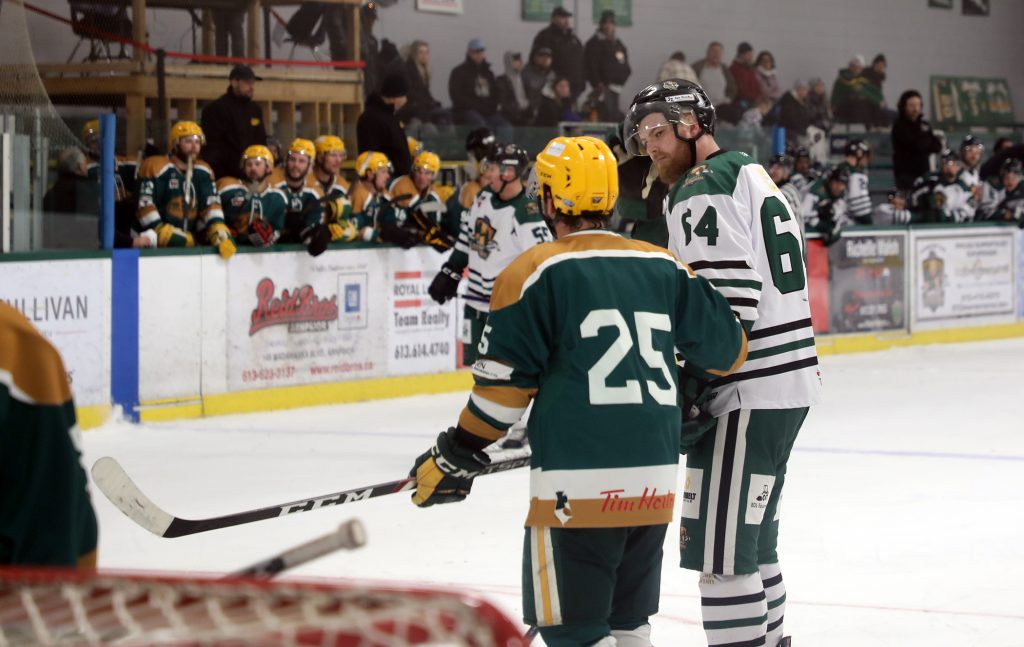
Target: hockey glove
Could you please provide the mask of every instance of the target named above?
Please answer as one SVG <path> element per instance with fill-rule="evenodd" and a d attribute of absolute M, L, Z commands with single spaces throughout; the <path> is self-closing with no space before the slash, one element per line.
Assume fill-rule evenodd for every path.
<path fill-rule="evenodd" d="M 260 247 L 265 248 L 270 246 L 278 239 L 278 234 L 266 220 L 261 219 L 253 221 L 250 225 L 249 242 L 255 247 Z"/>
<path fill-rule="evenodd" d="M 454 244 L 454 239 L 435 222 L 419 209 L 414 209 L 411 213 L 411 219 L 422 232 L 423 241 L 441 254 L 451 248 Z"/>
<path fill-rule="evenodd" d="M 314 257 L 318 256 L 324 252 L 331 241 L 331 233 L 327 225 L 321 224 L 316 224 L 310 226 L 303 230 L 300 236 L 301 241 L 306 247 L 309 254 Z"/>
<path fill-rule="evenodd" d="M 190 247 L 194 246 L 194 240 L 192 234 L 184 231 L 168 223 L 161 223 L 154 228 L 156 244 L 152 246 L 165 247 Z"/>
<path fill-rule="evenodd" d="M 333 222 L 327 225 L 330 231 L 332 241 L 352 242 L 358 236 L 358 232 L 352 223 L 348 220 L 341 220 L 343 221 Z"/>
<path fill-rule="evenodd" d="M 419 507 L 462 501 L 470 493 L 473 479 L 482 470 L 490 464 L 490 458 L 483 451 L 475 451 L 459 445 L 456 438 L 457 430 L 453 427 L 439 435 L 435 444 L 431 449 L 417 458 L 409 476 L 416 478 L 416 490 L 412 497 L 412 502 Z"/>
<path fill-rule="evenodd" d="M 418 230 L 412 229 L 395 224 L 388 223 L 380 225 L 380 239 L 385 242 L 392 243 L 404 249 L 409 249 L 422 242 L 422 234 Z"/>
<path fill-rule="evenodd" d="M 428 289 L 428 293 L 433 300 L 440 304 L 444 304 L 446 301 L 455 297 L 457 293 L 459 283 L 462 277 L 462 270 L 449 263 L 445 263 L 439 272 L 432 281 Z"/>
<path fill-rule="evenodd" d="M 716 419 L 709 414 L 706 409 L 711 397 L 713 390 L 709 381 L 695 376 L 687 372 L 681 366 L 678 371 L 680 386 L 680 404 L 682 411 L 682 423 L 680 441 L 680 454 L 686 454 L 692 450 L 708 431 L 716 425 Z"/>
<path fill-rule="evenodd" d="M 209 230 L 208 239 L 209 243 L 217 248 L 219 254 L 225 260 L 229 259 L 236 253 L 236 247 L 234 242 L 226 225 L 220 222 L 216 222 L 210 226 Z"/>

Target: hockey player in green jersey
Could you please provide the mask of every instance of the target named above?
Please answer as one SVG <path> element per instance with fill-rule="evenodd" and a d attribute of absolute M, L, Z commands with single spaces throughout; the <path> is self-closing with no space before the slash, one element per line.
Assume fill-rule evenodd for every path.
<path fill-rule="evenodd" d="M 523 183 L 529 160 L 525 151 L 514 144 L 496 144 L 488 153 L 483 172 L 484 187 L 461 222 L 461 229 L 452 254 L 429 286 L 429 295 L 440 304 L 455 296 L 464 271 L 468 266 L 469 274 L 462 337 L 464 363 L 471 364 L 475 361 L 476 351 L 488 312 L 491 293 L 497 275 L 520 254 L 534 246 L 552 240 L 551 233 L 535 202 L 527 197 Z"/>
<path fill-rule="evenodd" d="M 940 154 L 940 168 L 939 172 L 926 175 L 915 182 L 911 196 L 912 223 L 960 223 L 974 221 L 975 205 L 974 193 L 971 188 L 961 177 L 962 162 L 958 153 L 945 148 Z"/>
<path fill-rule="evenodd" d="M 802 205 L 804 227 L 807 233 L 818 233 L 826 246 L 830 246 L 839 240 L 843 227 L 847 206 L 845 198 L 850 179 L 849 169 L 841 165 L 824 173 L 810 184 Z"/>
<path fill-rule="evenodd" d="M 194 246 L 197 234 L 201 234 L 227 260 L 237 251 L 225 222 L 215 187 L 213 173 L 209 166 L 198 158 L 205 141 L 203 132 L 196 122 L 182 121 L 172 126 L 168 143 L 168 155 L 151 156 L 144 160 L 139 173 L 139 198 L 136 227 L 138 235 L 149 237 L 152 246 L 169 247 L 189 247 Z"/>
<path fill-rule="evenodd" d="M 675 178 L 665 204 L 672 252 L 720 290 L 747 330 L 750 343 L 747 361 L 736 373 L 720 379 L 707 374 L 700 362 L 688 360 L 682 369 L 684 409 L 688 414 L 681 447 L 687 454 L 680 543 L 682 567 L 702 572 L 699 582 L 705 630 L 709 644 L 783 645 L 784 588 L 776 552 L 779 517 L 778 506 L 790 451 L 810 405 L 818 402 L 820 386 L 800 236 L 800 221 L 763 168 L 744 153 L 721 150 L 715 140 L 716 111 L 700 85 L 676 78 L 646 87 L 634 98 L 624 128 L 630 153 L 651 155 L 652 161 Z"/>
<path fill-rule="evenodd" d="M 285 155 L 284 165 L 273 170 L 269 179 L 270 183 L 284 194 L 288 205 L 285 217 L 285 226 L 280 240 L 284 243 L 303 243 L 312 256 L 317 256 L 325 251 L 331 240 L 331 233 L 328 226 L 324 223 L 324 211 L 325 203 L 319 183 L 311 174 L 311 168 L 316 155 L 314 143 L 308 139 L 297 138 L 290 143 Z"/>
<path fill-rule="evenodd" d="M 864 139 L 851 139 L 846 145 L 844 150 L 845 160 L 838 166 L 846 169 L 849 177 L 845 194 L 843 199 L 845 203 L 843 226 L 850 224 L 870 225 L 872 220 L 872 205 L 869 186 L 868 168 L 872 155 L 870 146 Z"/>
<path fill-rule="evenodd" d="M 14 308 L 0 301 L 0 484 L 0 565 L 81 567 L 96 568 L 97 525 L 88 490 L 88 480 L 82 466 L 75 409 L 65 367 L 56 349 Z"/>
<path fill-rule="evenodd" d="M 448 251 L 454 245 L 454 238 L 442 229 L 447 207 L 434 187 L 434 180 L 440 169 L 440 159 L 434 152 L 422 151 L 413 157 L 410 175 L 397 177 L 389 187 L 390 199 L 383 204 L 377 224 L 381 240 L 395 244 L 407 249 L 423 243 L 430 245 L 440 252 Z"/>
<path fill-rule="evenodd" d="M 273 158 L 268 148 L 262 145 L 253 145 L 244 150 L 241 160 L 241 167 L 244 177 L 244 181 L 232 177 L 222 178 L 217 181 L 217 188 L 225 220 L 235 239 L 259 247 L 269 247 L 277 241 L 284 227 L 288 200 L 283 192 L 271 185 L 267 179 L 273 166 Z"/>
<path fill-rule="evenodd" d="M 616 160 L 605 143 L 593 137 L 555 138 L 536 158 L 539 198 L 558 239 L 529 248 L 500 272 L 491 295 L 491 311 L 473 368 L 475 386 L 456 426 L 439 435 L 435 445 L 416 460 L 411 475 L 417 479 L 413 502 L 421 507 L 463 500 L 469 493 L 474 475 L 490 462 L 483 450 L 505 433 L 535 399 L 528 423 L 531 448 L 530 504 L 525 525 L 523 559 L 523 605 L 525 622 L 536 627 L 548 647 L 595 645 L 629 647 L 651 646 L 649 617 L 658 611 L 663 542 L 674 508 L 681 415 L 678 407 L 674 349 L 714 374 L 728 375 L 742 363 L 746 353 L 745 334 L 723 297 L 665 249 L 607 231 L 618 190 Z"/>

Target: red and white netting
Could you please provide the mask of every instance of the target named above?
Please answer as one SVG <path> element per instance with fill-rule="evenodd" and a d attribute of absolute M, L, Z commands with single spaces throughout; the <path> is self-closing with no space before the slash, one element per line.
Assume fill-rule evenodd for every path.
<path fill-rule="evenodd" d="M 272 582 L 249 579 L 229 579 L 12 569 L 0 569 L 0 645 L 197 645 L 236 646 L 321 645 L 339 647 L 386 647 L 412 645 L 483 647 L 522 647 L 528 643 L 515 624 L 489 603 L 473 596 L 439 590 L 403 589 L 303 581 Z"/>

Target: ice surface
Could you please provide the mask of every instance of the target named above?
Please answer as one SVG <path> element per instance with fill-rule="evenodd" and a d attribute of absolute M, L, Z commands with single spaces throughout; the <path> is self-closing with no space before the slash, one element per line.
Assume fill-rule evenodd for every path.
<path fill-rule="evenodd" d="M 1006 341 L 918 347 L 821 359 L 826 401 L 811 411 L 795 447 L 783 495 L 780 555 L 788 593 L 785 629 L 799 646 L 1020 646 L 1024 639 L 1024 338 Z M 454 422 L 467 396 L 460 393 L 347 405 L 136 426 L 116 422 L 84 434 L 86 465 L 107 454 L 118 459 L 143 491 L 172 514 L 192 518 L 229 513 L 401 478 L 439 431 Z M 132 523 L 95 490 L 94 503 L 100 520 L 100 567 L 215 572 L 228 572 L 333 529 L 343 520 L 357 516 L 367 527 L 368 545 L 357 552 L 341 552 L 294 571 L 296 575 L 371 579 L 406 584 L 452 585 L 483 594 L 517 618 L 520 614 L 520 559 L 528 486 L 526 469 L 479 479 L 467 502 L 419 510 L 403 494 L 177 539 L 156 538 Z M 654 642 L 660 645 L 703 645 L 696 573 L 678 569 L 677 524 L 672 524 L 666 541 L 661 613 L 653 618 Z"/>

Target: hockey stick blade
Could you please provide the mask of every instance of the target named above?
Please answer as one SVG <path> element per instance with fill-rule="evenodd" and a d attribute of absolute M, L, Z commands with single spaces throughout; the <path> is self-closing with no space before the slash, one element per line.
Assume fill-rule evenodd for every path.
<path fill-rule="evenodd" d="M 350 519 L 332 532 L 285 551 L 275 556 L 256 563 L 232 573 L 232 577 L 244 577 L 272 578 L 285 571 L 307 563 L 341 549 L 357 549 L 366 544 L 366 534 L 363 524 L 357 519 Z"/>
<path fill-rule="evenodd" d="M 91 473 L 97 486 L 111 502 L 127 516 L 139 525 L 152 533 L 165 538 L 173 538 L 310 511 L 334 505 L 340 505 L 410 490 L 415 487 L 415 478 L 409 478 L 348 490 L 242 512 L 196 520 L 186 519 L 169 514 L 154 503 L 142 492 L 116 460 L 110 457 L 103 457 L 94 464 Z M 530 457 L 525 456 L 493 463 L 481 471 L 480 475 L 501 472 L 529 465 Z"/>

